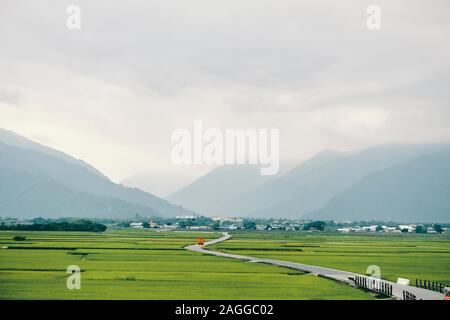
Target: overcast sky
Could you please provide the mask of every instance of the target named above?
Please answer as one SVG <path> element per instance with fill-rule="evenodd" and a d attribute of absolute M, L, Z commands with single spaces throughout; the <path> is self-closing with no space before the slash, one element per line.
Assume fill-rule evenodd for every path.
<path fill-rule="evenodd" d="M 226 1 L 198 0 L 125 1 L 35 1 L 0 0 L 0 126 L 89 162 L 117 182 L 132 175 L 155 177 L 160 187 L 150 191 L 161 195 L 174 188 L 174 184 L 183 183 L 209 170 L 207 166 L 173 167 L 170 158 L 172 130 L 179 128 L 192 128 L 193 120 L 202 120 L 205 126 L 219 128 L 280 128 L 281 159 L 298 162 L 323 149 L 353 150 L 376 144 L 450 141 L 450 2 L 446 0 L 368 1 L 230 0 Z M 381 30 L 368 30 L 366 9 L 371 3 L 381 7 Z M 67 30 L 67 8 L 71 3 L 81 7 L 81 30 Z"/>

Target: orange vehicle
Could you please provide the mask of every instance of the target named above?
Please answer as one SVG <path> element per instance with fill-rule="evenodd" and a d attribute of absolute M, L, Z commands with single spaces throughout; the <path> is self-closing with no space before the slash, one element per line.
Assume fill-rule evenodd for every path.
<path fill-rule="evenodd" d="M 203 238 L 197 238 L 197 244 L 200 245 L 204 245 L 205 243 L 205 239 Z"/>

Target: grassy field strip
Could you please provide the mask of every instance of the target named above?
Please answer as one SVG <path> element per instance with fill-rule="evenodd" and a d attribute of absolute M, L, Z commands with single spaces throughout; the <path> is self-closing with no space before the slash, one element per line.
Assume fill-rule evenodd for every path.
<path fill-rule="evenodd" d="M 258 299 L 373 299 L 374 295 L 324 279 L 280 267 L 247 263 L 193 253 L 183 249 L 186 245 L 196 243 L 196 238 L 201 236 L 209 240 L 219 237 L 218 233 L 128 231 L 107 232 L 100 234 L 69 232 L 19 232 L 28 239 L 18 242 L 11 240 L 18 232 L 0 232 L 0 247 L 8 247 L 8 249 L 0 249 L 0 299 Z M 70 290 L 66 288 L 67 266 L 73 264 L 81 266 L 81 290 Z"/>
<path fill-rule="evenodd" d="M 231 258 L 236 260 L 266 264 L 289 268 L 303 271 L 354 286 L 355 284 L 355 279 L 359 277 L 367 281 L 364 287 L 375 292 L 380 291 L 381 285 L 388 285 L 390 288 L 389 296 L 399 299 L 405 299 L 405 294 L 412 295 L 419 300 L 443 300 L 445 294 L 428 289 L 419 288 L 386 280 L 378 280 L 372 277 L 368 277 L 363 274 L 357 273 L 314 265 L 295 262 L 284 260 L 254 257 L 255 256 L 234 254 L 221 251 L 213 250 L 209 248 L 205 249 L 205 247 L 223 243 L 232 237 L 227 233 L 223 233 L 223 237 L 208 242 L 203 245 L 191 245 L 186 247 L 187 250 L 200 253 L 209 254 L 219 257 Z M 369 268 L 374 269 L 380 269 L 373 265 Z M 378 273 L 377 278 L 380 278 Z"/>
<path fill-rule="evenodd" d="M 414 285 L 416 277 L 439 282 L 450 283 L 450 235 L 386 235 L 382 234 L 372 235 L 359 235 L 321 234 L 315 233 L 314 235 L 303 233 L 269 232 L 271 233 L 234 233 L 232 239 L 226 242 L 214 245 L 211 249 L 268 259 L 282 260 L 314 265 L 365 274 L 368 266 L 375 265 L 380 266 L 382 278 L 395 282 L 398 277 L 409 278 Z M 289 241 L 284 240 L 289 234 Z"/>

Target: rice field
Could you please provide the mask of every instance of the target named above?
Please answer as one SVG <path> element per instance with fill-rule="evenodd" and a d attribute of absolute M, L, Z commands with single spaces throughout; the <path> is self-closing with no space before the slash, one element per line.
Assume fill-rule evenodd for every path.
<path fill-rule="evenodd" d="M 450 234 L 388 234 L 384 233 L 368 234 L 346 234 L 303 232 L 234 232 L 231 240 L 212 246 L 217 250 L 264 258 L 270 258 L 327 267 L 365 274 L 368 267 L 374 265 L 380 268 L 381 278 L 392 281 L 397 281 L 398 277 L 410 279 L 413 286 L 416 278 L 446 283 L 450 284 Z"/>
<path fill-rule="evenodd" d="M 210 299 L 246 299 L 250 300 L 271 299 L 375 299 L 372 294 L 322 278 L 285 268 L 239 261 L 191 252 L 182 248 L 187 245 L 195 242 L 196 237 L 211 239 L 221 236 L 215 233 L 171 232 L 158 232 L 147 230 L 126 230 L 122 231 L 108 231 L 102 234 L 74 232 L 22 232 L 4 231 L 0 232 L 0 299 Z M 66 285 L 67 277 L 71 275 L 66 273 L 68 265 L 78 265 L 81 269 L 81 290 L 69 290 Z M 233 240 L 228 245 L 235 247 L 253 245 L 258 246 L 258 239 L 244 238 Z M 26 236 L 26 241 L 13 241 L 15 235 Z M 279 245 L 275 241 L 272 246 Z"/>

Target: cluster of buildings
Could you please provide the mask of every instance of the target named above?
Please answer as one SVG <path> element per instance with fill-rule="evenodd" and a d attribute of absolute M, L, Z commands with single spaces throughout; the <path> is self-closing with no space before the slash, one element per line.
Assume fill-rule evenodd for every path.
<path fill-rule="evenodd" d="M 155 228 L 159 231 L 168 231 L 178 229 L 201 230 L 220 230 L 229 231 L 241 229 L 264 230 L 272 230 L 295 231 L 301 230 L 312 221 L 299 219 L 296 220 L 292 219 L 274 218 L 264 219 L 244 219 L 240 217 L 220 216 L 215 216 L 210 218 L 196 215 L 180 215 L 175 218 L 157 219 L 158 221 L 153 219 L 147 220 L 137 216 L 131 223 L 122 222 L 112 223 L 114 227 L 136 229 Z M 357 225 L 351 222 L 327 221 L 325 230 L 330 231 L 335 231 L 343 233 L 370 232 L 401 233 L 423 233 L 434 234 L 443 232 L 448 233 L 450 229 L 448 224 L 442 226 L 434 224 L 398 224 L 389 223 L 389 225 L 377 224 L 372 224 L 364 222 L 358 222 L 362 225 Z M 40 218 L 31 220 L 15 218 L 8 218 L 0 217 L 0 226 L 6 226 L 41 223 L 35 220 L 44 219 Z"/>
<path fill-rule="evenodd" d="M 211 218 L 214 222 L 219 223 L 219 229 L 226 230 L 236 230 L 242 227 L 243 219 L 239 217 L 238 217 L 217 216 L 212 217 Z"/>
<path fill-rule="evenodd" d="M 150 222 L 131 222 L 130 224 L 130 228 L 138 229 L 147 228 L 157 228 L 161 226 L 156 222 L 153 220 L 148 221 Z"/>
<path fill-rule="evenodd" d="M 177 218 L 175 219 L 180 220 L 185 220 L 194 219 L 198 217 L 194 215 L 179 215 L 175 217 Z"/>
<path fill-rule="evenodd" d="M 130 228 L 138 229 L 147 228 L 174 229 L 183 228 L 181 229 L 200 230 L 210 230 L 214 228 L 222 230 L 236 230 L 244 228 L 244 219 L 240 217 L 216 216 L 209 218 L 201 217 L 204 219 L 199 221 L 197 216 L 179 215 L 170 224 L 163 224 L 165 223 L 158 224 L 152 220 L 148 223 L 138 222 L 130 222 Z M 254 220 L 256 230 L 284 230 L 288 231 L 293 230 L 301 230 L 304 222 L 299 220 L 281 219 L 269 219 L 265 220 Z M 186 222 L 191 222 L 197 219 L 195 224 L 187 223 Z"/>
<path fill-rule="evenodd" d="M 216 217 L 211 217 L 211 220 L 215 221 L 224 222 L 234 222 L 239 223 L 243 221 L 243 219 L 239 217 L 235 217 L 219 216 L 214 216 Z"/>
<path fill-rule="evenodd" d="M 288 231 L 293 230 L 300 230 L 302 227 L 304 222 L 300 220 L 280 219 L 254 219 L 256 230 L 284 230 Z M 239 229 L 244 227 L 243 225 L 244 219 L 239 217 L 216 216 L 211 218 L 214 221 L 218 221 L 220 224 L 220 229 L 227 230 L 234 230 Z"/>
<path fill-rule="evenodd" d="M 6 226 L 23 225 L 29 225 L 33 224 L 33 222 L 29 220 L 25 219 L 15 218 L 0 218 L 0 225 Z"/>
<path fill-rule="evenodd" d="M 131 222 L 130 224 L 130 228 L 136 229 L 151 228 L 174 229 L 178 228 L 177 227 L 177 225 L 165 224 L 159 224 L 153 220 L 148 221 L 150 222 Z"/>
<path fill-rule="evenodd" d="M 271 220 L 264 224 L 257 224 L 256 227 L 257 230 L 283 230 L 287 231 L 300 230 L 303 226 L 304 223 L 300 221 L 296 220 L 288 220 L 286 219 L 280 220 L 274 219 L 276 220 Z"/>
<path fill-rule="evenodd" d="M 412 224 L 406 225 L 390 226 L 380 225 L 362 226 L 352 227 L 348 227 L 338 228 L 337 231 L 345 233 L 354 232 L 377 232 L 400 233 L 411 233 L 416 232 L 416 228 L 420 225 Z M 427 233 L 437 233 L 434 227 L 428 227 L 424 230 Z"/>

